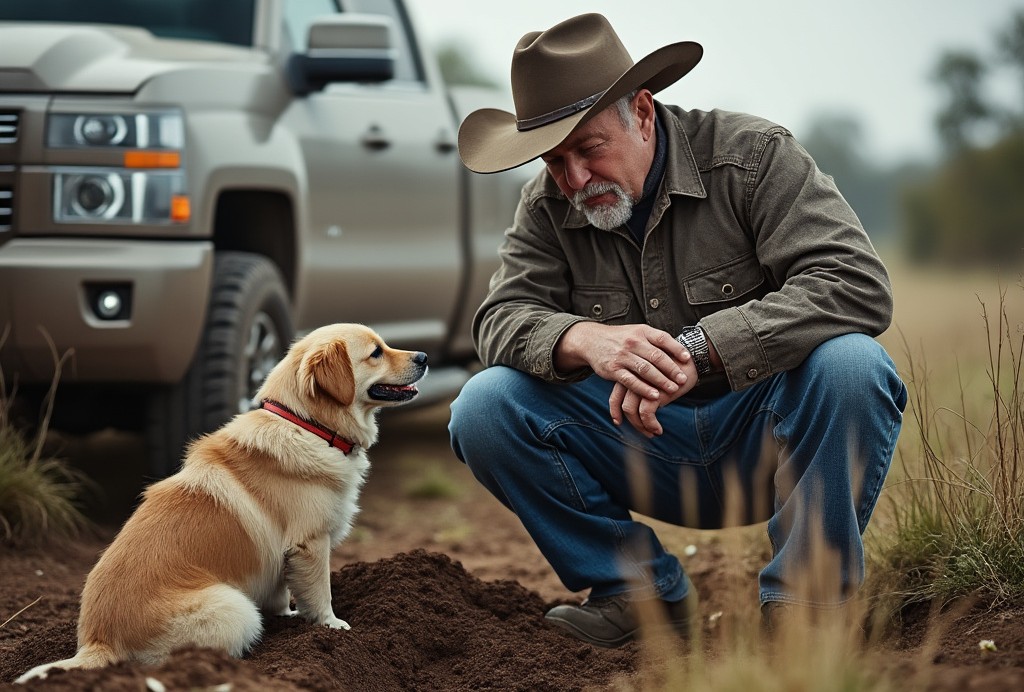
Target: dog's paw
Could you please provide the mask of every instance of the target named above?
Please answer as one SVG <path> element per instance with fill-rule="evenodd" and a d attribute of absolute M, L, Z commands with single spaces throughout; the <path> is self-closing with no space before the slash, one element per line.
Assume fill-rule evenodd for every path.
<path fill-rule="evenodd" d="M 48 669 L 44 669 L 40 666 L 25 673 L 14 681 L 15 684 L 24 684 L 31 681 L 41 681 L 47 679 L 48 675 Z"/>
<path fill-rule="evenodd" d="M 333 629 L 338 629 L 351 630 L 350 626 L 347 622 L 332 615 L 323 620 L 320 624 Z"/>
<path fill-rule="evenodd" d="M 289 605 L 276 613 L 276 615 L 286 617 L 293 617 L 297 616 L 300 612 L 296 609 L 292 609 Z"/>

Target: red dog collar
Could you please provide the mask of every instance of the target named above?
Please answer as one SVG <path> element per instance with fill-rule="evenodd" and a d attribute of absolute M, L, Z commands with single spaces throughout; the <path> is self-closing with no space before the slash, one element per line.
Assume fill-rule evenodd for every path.
<path fill-rule="evenodd" d="M 289 421 L 327 441 L 330 446 L 337 448 L 344 454 L 348 455 L 356 445 L 352 442 L 341 437 L 335 432 L 316 422 L 305 419 L 281 404 L 270 400 L 262 400 L 260 408 L 267 410 Z"/>

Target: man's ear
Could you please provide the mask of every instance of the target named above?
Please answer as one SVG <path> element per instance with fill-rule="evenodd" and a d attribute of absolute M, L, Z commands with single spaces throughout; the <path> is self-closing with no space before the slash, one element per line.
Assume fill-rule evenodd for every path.
<path fill-rule="evenodd" d="M 653 135 L 655 127 L 655 113 L 653 97 L 652 93 L 648 89 L 640 88 L 634 98 L 631 105 L 631 109 L 633 113 L 638 119 L 638 124 L 645 142 L 650 140 Z"/>
<path fill-rule="evenodd" d="M 313 398 L 322 391 L 345 407 L 353 403 L 355 395 L 355 386 L 353 370 L 345 343 L 341 341 L 332 341 L 306 354 L 302 359 L 300 383 L 305 393 Z"/>

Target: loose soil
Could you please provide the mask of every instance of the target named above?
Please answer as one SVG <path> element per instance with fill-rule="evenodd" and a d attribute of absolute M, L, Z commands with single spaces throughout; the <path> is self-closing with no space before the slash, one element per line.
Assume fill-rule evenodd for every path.
<path fill-rule="evenodd" d="M 267 617 L 263 639 L 240 661 L 211 650 L 185 649 L 160 666 L 120 664 L 102 670 L 58 672 L 28 687 L 43 690 L 215 689 L 220 690 L 651 690 L 689 655 L 713 661 L 738 631 L 757 633 L 756 572 L 768 554 L 762 528 L 700 533 L 657 523 L 661 539 L 682 559 L 701 596 L 702 645 L 696 653 L 675 638 L 656 647 L 633 642 L 617 650 L 599 649 L 576 641 L 544 624 L 543 612 L 555 602 L 579 602 L 586 595 L 567 592 L 555 578 L 515 517 L 478 486 L 449 450 L 446 437 L 447 406 L 443 405 L 391 413 L 381 417 L 382 440 L 370 451 L 373 467 L 363 494 L 356 530 L 332 555 L 333 610 L 353 627 L 350 631 L 329 630 L 289 618 Z M 49 448 L 89 472 L 100 488 L 87 502 L 99 528 L 71 545 L 54 545 L 29 551 L 0 548 L 0 691 L 24 689 L 9 682 L 34 665 L 74 655 L 79 592 L 86 574 L 132 508 L 144 483 L 141 440 L 124 432 L 106 431 L 83 438 L 50 433 Z M 953 607 L 938 616 L 923 609 L 905 614 L 902 627 L 867 646 L 866 660 L 895 677 L 900 689 L 965 690 L 1024 690 L 1024 609 L 974 610 Z M 981 640 L 994 640 L 997 651 L 981 650 Z"/>

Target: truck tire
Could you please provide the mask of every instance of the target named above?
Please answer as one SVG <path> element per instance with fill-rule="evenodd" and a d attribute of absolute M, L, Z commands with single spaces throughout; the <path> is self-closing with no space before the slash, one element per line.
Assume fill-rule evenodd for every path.
<path fill-rule="evenodd" d="M 280 273 L 274 264 L 263 256 L 241 252 L 221 252 L 215 258 L 213 282 L 204 331 L 192 363 L 182 381 L 173 386 L 161 387 L 152 393 L 148 408 L 147 436 L 150 474 L 159 479 L 178 470 L 189 441 L 221 426 L 236 414 L 252 408 L 252 399 L 268 372 L 285 353 L 294 336 L 289 296 Z"/>

